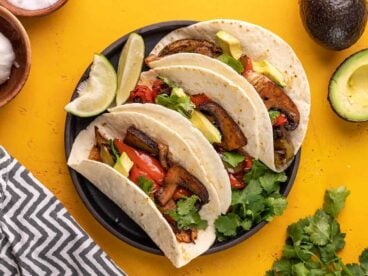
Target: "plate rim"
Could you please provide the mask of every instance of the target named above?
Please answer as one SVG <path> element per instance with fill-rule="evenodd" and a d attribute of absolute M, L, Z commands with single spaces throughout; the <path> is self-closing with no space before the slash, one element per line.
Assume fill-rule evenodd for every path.
<path fill-rule="evenodd" d="M 135 241 L 123 235 L 108 223 L 104 219 L 94 207 L 82 188 L 82 186 L 78 179 L 78 173 L 70 167 L 67 166 L 74 186 L 83 203 L 87 209 L 97 221 L 102 226 L 117 238 L 138 249 L 157 255 L 163 255 L 162 251 L 159 248 L 157 249 Z M 121 44 L 126 42 L 130 34 L 134 32 L 140 34 L 144 33 L 146 35 L 159 30 L 164 31 L 167 29 L 171 29 L 176 26 L 176 28 L 184 27 L 199 22 L 192 20 L 174 20 L 170 21 L 165 21 L 152 24 L 139 28 L 124 35 L 117 39 L 101 52 L 101 54 L 106 55 L 111 52 L 116 48 L 121 46 Z M 223 242 L 215 247 L 211 246 L 203 255 L 208 255 L 234 247 L 257 233 L 269 222 L 266 221 L 262 221 L 246 232 L 228 242 L 227 241 Z M 64 146 L 66 161 L 68 160 L 71 150 L 73 142 L 71 135 L 71 123 L 74 115 L 67 113 L 64 129 Z M 300 148 L 290 166 L 293 166 L 288 182 L 282 195 L 287 197 L 293 186 L 298 172 L 301 156 L 301 148 Z M 89 71 L 92 63 L 90 63 L 79 79 L 77 86 L 74 90 L 70 101 L 74 99 L 77 88 L 82 79 Z"/>

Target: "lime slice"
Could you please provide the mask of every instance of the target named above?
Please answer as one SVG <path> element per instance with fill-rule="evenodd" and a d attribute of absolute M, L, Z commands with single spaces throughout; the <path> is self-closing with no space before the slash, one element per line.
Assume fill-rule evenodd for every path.
<path fill-rule="evenodd" d="M 118 70 L 118 87 L 116 99 L 116 105 L 123 104 L 129 97 L 131 92 L 135 87 L 139 79 L 142 68 L 144 58 L 144 54 L 145 48 L 143 38 L 139 35 L 133 32 L 129 37 L 124 47 L 120 56 Z"/>
<path fill-rule="evenodd" d="M 80 84 L 78 88 L 78 97 L 64 107 L 66 111 L 80 117 L 90 117 L 99 114 L 107 109 L 111 104 L 115 98 L 117 86 L 117 78 L 116 73 L 111 63 L 103 55 L 95 54 L 89 77 L 88 79 Z"/>

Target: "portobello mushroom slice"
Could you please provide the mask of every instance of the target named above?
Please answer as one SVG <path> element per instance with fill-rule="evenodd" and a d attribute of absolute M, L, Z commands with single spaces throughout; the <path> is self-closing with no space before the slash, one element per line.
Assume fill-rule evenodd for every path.
<path fill-rule="evenodd" d="M 109 143 L 107 139 L 101 134 L 97 126 L 94 127 L 95 135 L 95 144 L 92 148 L 89 154 L 89 159 L 92 160 L 106 163 L 107 164 L 111 165 L 114 161 L 109 150 Z"/>
<path fill-rule="evenodd" d="M 182 167 L 177 165 L 173 165 L 168 171 L 165 177 L 164 181 L 164 185 L 155 195 L 156 199 L 161 206 L 165 206 L 173 196 L 177 187 L 182 186 L 190 191 L 194 194 L 198 196 L 202 204 L 208 203 L 209 199 L 209 195 L 207 190 L 205 186 L 201 182 Z"/>
<path fill-rule="evenodd" d="M 159 54 L 159 57 L 185 52 L 190 53 L 195 53 L 205 55 L 209 57 L 215 58 L 222 54 L 222 50 L 213 43 L 205 40 L 197 39 L 182 39 L 173 42 L 163 48 Z"/>
<path fill-rule="evenodd" d="M 198 233 L 199 232 L 195 229 L 190 229 L 188 230 L 179 230 L 175 233 L 177 241 L 186 243 L 190 243 L 194 242 L 197 237 Z"/>
<path fill-rule="evenodd" d="M 284 126 L 288 130 L 294 130 L 298 127 L 300 120 L 300 114 L 298 109 L 294 102 L 290 98 L 283 89 L 267 77 L 257 72 L 250 71 L 245 74 L 246 79 L 253 85 L 260 96 L 266 106 L 267 110 L 274 109 L 272 110 L 277 110 L 285 114 L 288 119 L 288 123 Z"/>
<path fill-rule="evenodd" d="M 247 140 L 240 128 L 237 124 L 230 116 L 221 106 L 214 102 L 208 102 L 210 103 L 205 103 L 199 106 L 199 110 L 204 112 L 205 114 L 209 114 L 213 119 L 220 130 L 223 136 L 221 144 L 219 144 L 222 148 L 228 151 L 239 149 L 243 147 L 247 144 Z"/>
<path fill-rule="evenodd" d="M 91 150 L 89 154 L 89 155 L 88 159 L 91 160 L 97 161 L 101 162 L 102 161 L 100 155 L 100 151 L 97 145 L 94 145 Z"/>
<path fill-rule="evenodd" d="M 169 167 L 169 163 L 168 158 L 169 148 L 168 146 L 164 144 L 158 143 L 159 155 L 159 160 L 162 167 L 167 170 Z"/>
<path fill-rule="evenodd" d="M 294 149 L 293 145 L 287 140 L 282 138 L 281 139 L 277 139 L 274 141 L 275 159 L 275 164 L 276 168 L 281 168 L 283 167 L 291 161 L 294 157 Z"/>
<path fill-rule="evenodd" d="M 98 127 L 96 126 L 94 127 L 95 133 L 95 138 L 97 147 L 101 147 L 103 145 L 109 145 L 109 143 L 107 139 L 101 134 Z"/>
<path fill-rule="evenodd" d="M 130 126 L 127 130 L 126 135 L 124 139 L 124 143 L 137 149 L 139 149 L 153 156 L 158 156 L 159 154 L 159 148 L 157 143 L 147 135 L 133 126 Z"/>
<path fill-rule="evenodd" d="M 169 211 L 174 210 L 176 209 L 176 205 L 174 200 L 172 199 L 171 199 L 165 204 L 167 205 L 162 206 L 158 206 L 159 209 L 161 213 L 165 214 L 166 213 Z"/>

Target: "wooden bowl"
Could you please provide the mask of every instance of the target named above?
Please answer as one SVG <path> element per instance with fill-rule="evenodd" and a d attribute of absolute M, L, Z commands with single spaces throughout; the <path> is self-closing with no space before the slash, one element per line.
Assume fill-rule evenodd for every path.
<path fill-rule="evenodd" d="M 9 80 L 4 83 L 0 85 L 0 107 L 4 106 L 18 94 L 27 80 L 29 74 L 31 63 L 31 48 L 29 38 L 24 28 L 20 22 L 13 14 L 3 7 L 0 6 L 0 32 L 7 37 L 10 41 L 13 47 L 15 54 L 15 61 L 17 66 L 13 66 L 11 74 Z"/>
<path fill-rule="evenodd" d="M 0 0 L 0 5 L 4 6 L 5 7 L 14 14 L 18 16 L 28 17 L 39 16 L 43 16 L 51 13 L 62 7 L 68 0 L 60 0 L 55 3 L 52 5 L 46 8 L 35 10 L 29 10 L 20 8 L 8 2 L 8 0 Z"/>

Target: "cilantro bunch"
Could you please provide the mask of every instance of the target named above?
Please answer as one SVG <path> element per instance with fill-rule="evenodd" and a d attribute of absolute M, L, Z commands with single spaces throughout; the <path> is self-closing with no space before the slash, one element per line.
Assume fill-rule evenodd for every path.
<path fill-rule="evenodd" d="M 232 191 L 232 200 L 230 210 L 226 215 L 222 215 L 216 220 L 215 224 L 218 240 L 222 241 L 235 236 L 242 232 L 250 230 L 252 226 L 263 221 L 271 221 L 274 216 L 281 215 L 287 206 L 287 200 L 280 193 L 280 184 L 288 179 L 285 173 L 276 173 L 272 171 L 262 163 L 254 159 L 252 169 L 244 177 L 244 182 L 248 184 L 242 191 Z"/>
<path fill-rule="evenodd" d="M 178 112 L 184 116 L 188 118 L 191 118 L 195 106 L 192 102 L 189 96 L 184 93 L 184 91 L 173 82 L 165 77 L 159 76 L 158 78 L 160 79 L 172 89 L 172 91 L 170 95 L 162 94 L 158 95 L 155 100 L 156 104 L 157 104 L 161 105 Z M 176 89 L 178 91 L 182 92 L 179 94 L 172 92 Z"/>
<path fill-rule="evenodd" d="M 206 220 L 202 220 L 197 210 L 196 203 L 199 200 L 199 196 L 193 195 L 189 197 L 185 197 L 181 199 L 177 202 L 177 209 L 168 211 L 168 215 L 175 220 L 179 229 L 187 230 L 195 228 L 196 229 L 206 229 L 208 224 Z"/>
<path fill-rule="evenodd" d="M 327 190 L 324 197 L 324 204 L 322 209 L 317 210 L 314 215 L 300 220 L 296 223 L 292 224 L 288 227 L 286 243 L 284 247 L 282 257 L 274 263 L 272 269 L 265 274 L 269 276 L 280 275 L 337 275 L 341 276 L 350 275 L 368 275 L 368 250 L 365 250 L 360 257 L 360 264 L 351 264 L 345 265 L 337 254 L 340 251 L 345 247 L 345 233 L 341 233 L 339 224 L 336 219 L 338 215 L 343 208 L 349 192 L 345 187 L 339 187 L 329 190 Z"/>

